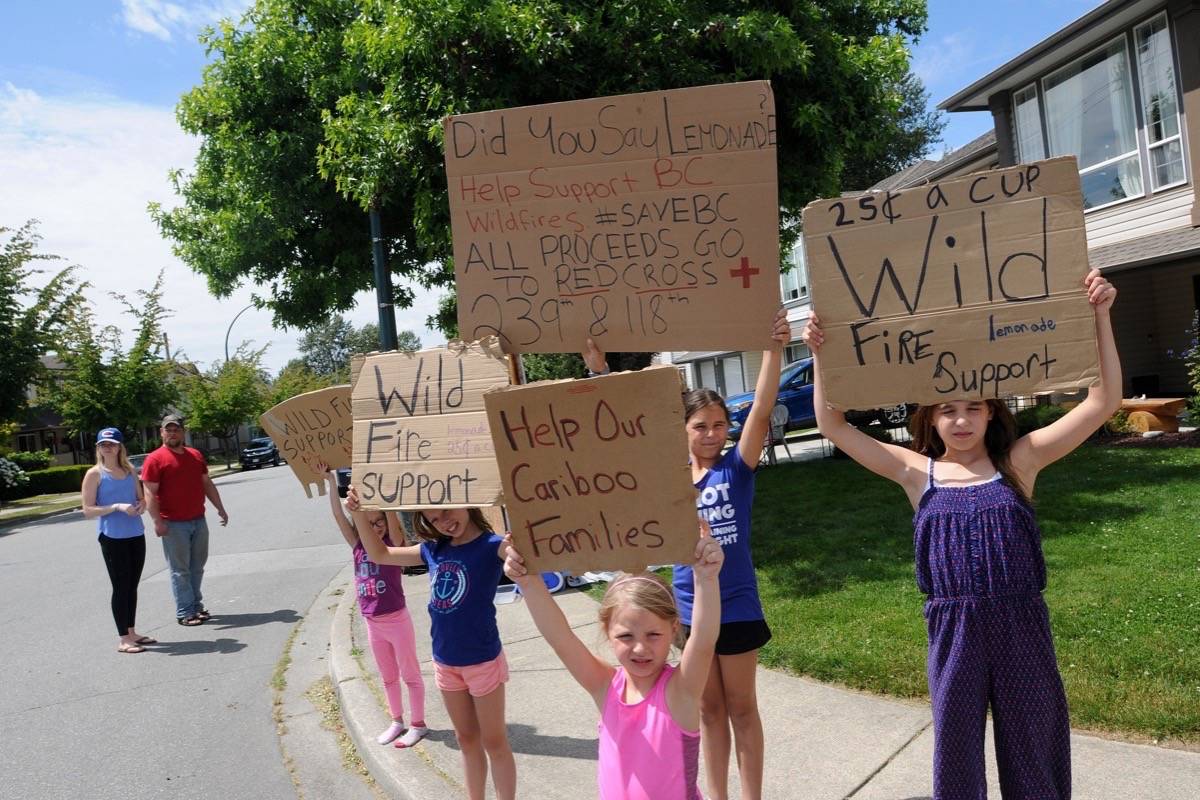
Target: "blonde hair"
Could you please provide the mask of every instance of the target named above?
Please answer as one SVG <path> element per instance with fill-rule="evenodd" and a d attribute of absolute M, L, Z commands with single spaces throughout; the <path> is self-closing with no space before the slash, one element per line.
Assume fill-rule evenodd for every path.
<path fill-rule="evenodd" d="M 679 612 L 671 589 L 664 579 L 652 572 L 630 573 L 622 573 L 610 584 L 601 601 L 599 611 L 599 619 L 603 634 L 607 637 L 611 619 L 617 608 L 629 605 L 645 610 L 675 626 L 679 621 Z M 681 646 L 678 637 L 675 644 Z"/>
<path fill-rule="evenodd" d="M 423 540 L 436 543 L 445 537 L 426 519 L 423 512 L 419 511 L 414 514 L 414 529 L 418 537 Z M 480 508 L 476 507 L 467 508 L 469 521 L 483 532 L 491 531 L 491 524 L 486 518 Z"/>
<path fill-rule="evenodd" d="M 133 474 L 136 479 L 136 471 L 129 460 L 126 448 L 123 443 L 118 443 L 118 448 L 117 463 L 120 468 L 129 474 Z M 106 469 L 102 459 L 100 446 L 98 442 L 95 446 L 96 465 L 102 469 Z"/>

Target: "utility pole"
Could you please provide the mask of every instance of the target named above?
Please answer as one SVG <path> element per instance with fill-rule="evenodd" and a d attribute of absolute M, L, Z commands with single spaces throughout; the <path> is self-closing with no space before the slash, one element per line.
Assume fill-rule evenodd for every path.
<path fill-rule="evenodd" d="M 373 261 L 379 320 L 378 324 L 380 349 L 384 351 L 392 351 L 397 349 L 397 336 L 390 271 L 386 262 L 381 220 L 377 200 L 372 204 L 369 212 Z"/>

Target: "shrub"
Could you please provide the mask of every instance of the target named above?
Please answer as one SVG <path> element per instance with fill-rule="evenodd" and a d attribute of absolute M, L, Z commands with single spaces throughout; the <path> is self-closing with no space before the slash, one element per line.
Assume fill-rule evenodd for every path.
<path fill-rule="evenodd" d="M 1129 412 L 1122 410 L 1118 410 L 1104 425 L 1104 431 L 1109 434 L 1114 435 L 1120 435 L 1135 432 L 1129 423 Z"/>
<path fill-rule="evenodd" d="M 1066 410 L 1058 405 L 1045 404 L 1032 406 L 1016 412 L 1015 417 L 1019 435 L 1023 436 L 1034 430 L 1044 427 L 1051 424 L 1066 414 Z"/>
<path fill-rule="evenodd" d="M 50 494 L 80 491 L 83 477 L 91 465 L 64 465 L 41 470 L 32 471 L 28 473 L 29 482 L 20 496 L 24 497 L 42 494 Z"/>
<path fill-rule="evenodd" d="M 9 454 L 7 458 L 25 471 L 45 469 L 50 466 L 52 459 L 51 452 L 47 449 L 31 452 L 21 452 L 15 451 Z"/>
<path fill-rule="evenodd" d="M 22 489 L 31 481 L 23 469 L 11 460 L 0 457 L 0 503 L 8 499 L 23 496 Z"/>

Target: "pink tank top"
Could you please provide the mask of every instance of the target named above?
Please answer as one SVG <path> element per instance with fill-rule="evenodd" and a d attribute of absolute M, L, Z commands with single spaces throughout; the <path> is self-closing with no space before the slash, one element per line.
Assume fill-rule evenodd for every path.
<path fill-rule="evenodd" d="M 601 800 L 702 800 L 697 785 L 700 732 L 683 730 L 672 718 L 665 697 L 666 686 L 676 668 L 668 664 L 664 668 L 649 695 L 640 702 L 631 705 L 623 701 L 626 675 L 622 666 L 617 668 L 607 693 L 599 725 L 599 749 L 598 770 L 599 796 Z"/>

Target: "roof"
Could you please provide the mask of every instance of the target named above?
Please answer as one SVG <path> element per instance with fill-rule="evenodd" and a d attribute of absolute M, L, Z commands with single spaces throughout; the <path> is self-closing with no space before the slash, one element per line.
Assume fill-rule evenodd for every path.
<path fill-rule="evenodd" d="M 1200 228 L 1187 227 L 1154 234 L 1109 245 L 1089 249 L 1089 261 L 1091 266 L 1102 269 L 1122 269 L 1152 264 L 1192 254 L 1200 254 Z"/>
<path fill-rule="evenodd" d="M 723 351 L 686 351 L 673 353 L 672 358 L 672 363 L 678 364 L 722 356 L 731 355 L 735 355 L 741 351 L 731 350 L 725 350 Z"/>
<path fill-rule="evenodd" d="M 990 159 L 996 154 L 997 144 L 994 128 L 989 130 L 964 146 L 947 154 L 937 161 L 923 160 L 912 165 L 870 187 L 869 191 L 883 191 L 904 189 L 944 177 L 951 174 L 972 171 L 964 168 L 978 160 Z M 994 166 L 990 163 L 985 166 Z"/>
<path fill-rule="evenodd" d="M 1099 44 L 1127 26 L 1154 12 L 1161 11 L 1162 0 L 1108 0 L 1094 9 L 940 103 L 938 108 L 949 112 L 988 110 L 988 97 L 999 90 L 1018 88 L 1085 50 Z"/>

